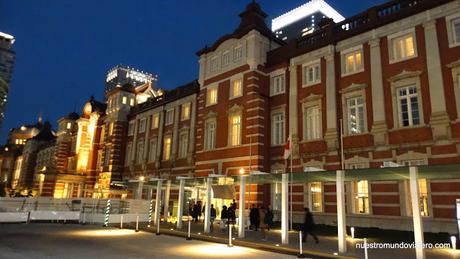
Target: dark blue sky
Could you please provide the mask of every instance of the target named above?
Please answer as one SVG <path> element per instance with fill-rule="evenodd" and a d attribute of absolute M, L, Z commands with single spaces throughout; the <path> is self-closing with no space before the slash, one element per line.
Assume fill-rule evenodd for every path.
<path fill-rule="evenodd" d="M 40 112 L 55 125 L 58 118 L 76 109 L 80 113 L 84 102 L 93 94 L 99 99 L 103 99 L 104 80 L 107 70 L 120 63 L 158 74 L 160 87 L 169 89 L 190 81 L 198 77 L 198 58 L 194 53 L 206 44 L 212 44 L 219 36 L 233 31 L 239 23 L 238 15 L 250 0 L 124 0 L 0 0 L 0 30 L 16 37 L 14 47 L 17 57 L 4 124 L 0 137 L 0 144 L 3 144 L 9 129 L 25 123 L 33 123 Z M 331 0 L 326 1 L 347 18 L 374 5 L 386 2 L 385 0 Z M 275 17 L 306 2 L 306 0 L 258 0 L 264 11 L 269 14 L 268 23 Z"/>

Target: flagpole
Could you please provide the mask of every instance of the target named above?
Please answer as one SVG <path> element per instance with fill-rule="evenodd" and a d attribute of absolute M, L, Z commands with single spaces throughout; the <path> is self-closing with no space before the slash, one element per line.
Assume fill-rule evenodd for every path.
<path fill-rule="evenodd" d="M 292 230 L 293 220 L 293 155 L 292 134 L 290 137 L 290 143 L 289 141 L 291 153 L 290 156 L 290 230 Z"/>

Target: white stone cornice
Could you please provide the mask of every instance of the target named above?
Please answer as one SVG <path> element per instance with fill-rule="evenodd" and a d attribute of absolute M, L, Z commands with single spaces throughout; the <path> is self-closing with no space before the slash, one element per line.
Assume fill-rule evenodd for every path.
<path fill-rule="evenodd" d="M 323 95 L 319 94 L 321 95 L 313 94 L 313 93 L 304 98 L 299 102 L 303 103 L 310 102 L 320 100 L 322 99 Z"/>
<path fill-rule="evenodd" d="M 403 70 L 401 73 L 387 79 L 388 82 L 393 82 L 407 78 L 415 77 L 419 77 L 422 73 L 423 72 L 419 70 L 415 71 L 409 71 Z"/>
<path fill-rule="evenodd" d="M 228 110 L 229 113 L 233 113 L 240 112 L 242 109 L 243 108 L 239 105 L 235 104 Z"/>
<path fill-rule="evenodd" d="M 460 59 L 457 60 L 446 65 L 448 68 L 455 68 L 460 66 Z"/>
<path fill-rule="evenodd" d="M 205 117 L 206 119 L 213 118 L 217 117 L 217 113 L 213 111 L 210 111 Z"/>
<path fill-rule="evenodd" d="M 361 90 L 367 87 L 367 84 L 357 84 L 353 83 L 338 92 L 342 94 L 351 92 Z"/>

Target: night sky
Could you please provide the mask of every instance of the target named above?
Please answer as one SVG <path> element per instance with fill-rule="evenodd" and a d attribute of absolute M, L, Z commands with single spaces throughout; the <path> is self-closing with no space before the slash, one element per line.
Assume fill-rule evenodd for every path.
<path fill-rule="evenodd" d="M 158 87 L 170 89 L 198 78 L 198 57 L 194 54 L 206 44 L 210 45 L 222 35 L 232 32 L 239 23 L 238 15 L 250 0 L 124 0 L 0 0 L 0 31 L 14 35 L 16 39 L 14 46 L 17 57 L 7 105 L 6 116 L 0 137 L 0 144 L 4 143 L 9 129 L 23 124 L 34 123 L 39 113 L 56 125 L 57 119 L 76 109 L 80 114 L 84 103 L 92 94 L 98 99 L 103 99 L 104 82 L 106 73 L 110 68 L 118 64 L 124 64 L 159 75 Z M 326 1 L 345 17 L 349 17 L 386 0 L 330 0 Z M 268 15 L 267 24 L 271 24 L 270 20 L 308 1 L 304 0 L 258 0 L 264 10 Z"/>

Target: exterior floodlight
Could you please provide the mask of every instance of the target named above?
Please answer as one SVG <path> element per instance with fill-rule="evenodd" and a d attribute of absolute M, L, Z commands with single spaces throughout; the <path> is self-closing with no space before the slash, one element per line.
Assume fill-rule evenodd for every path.
<path fill-rule="evenodd" d="M 245 172 L 244 168 L 240 168 L 239 172 L 241 175 L 245 173 Z"/>
<path fill-rule="evenodd" d="M 144 176 L 140 176 L 139 179 L 140 181 L 144 181 L 145 179 L 145 177 Z"/>

